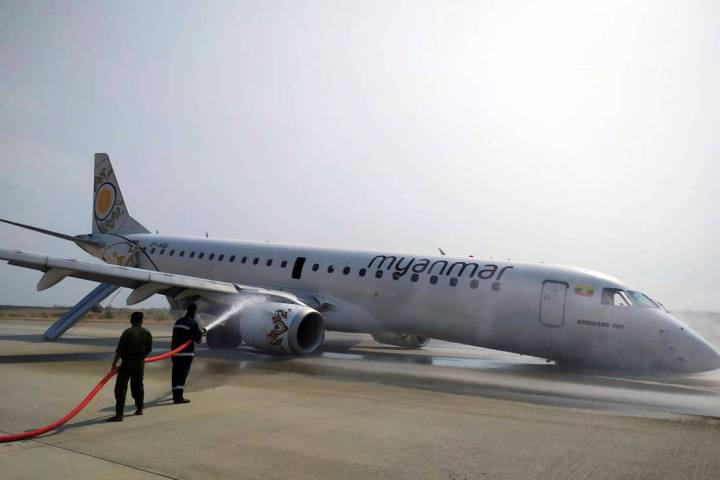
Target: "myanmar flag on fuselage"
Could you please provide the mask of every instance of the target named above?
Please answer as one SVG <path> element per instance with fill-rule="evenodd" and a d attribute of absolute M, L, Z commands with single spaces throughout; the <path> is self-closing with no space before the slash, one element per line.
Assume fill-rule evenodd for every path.
<path fill-rule="evenodd" d="M 578 295 L 582 296 L 591 297 L 594 295 L 594 289 L 592 286 L 579 284 L 575 286 L 575 294 Z"/>

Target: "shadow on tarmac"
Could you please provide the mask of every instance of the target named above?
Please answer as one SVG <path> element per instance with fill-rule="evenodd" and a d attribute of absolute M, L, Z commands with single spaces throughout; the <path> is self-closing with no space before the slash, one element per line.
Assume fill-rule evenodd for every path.
<path fill-rule="evenodd" d="M 107 414 L 84 420 L 65 424 L 61 426 L 57 429 L 42 436 L 41 438 L 49 438 L 60 434 L 66 431 L 95 424 L 104 424 L 107 418 L 115 413 L 115 409 L 114 404 L 97 410 L 100 412 L 107 412 Z M 166 393 L 144 404 L 144 410 L 152 409 L 157 407 L 174 406 L 171 393 Z M 132 397 L 128 396 L 128 400 L 130 401 L 130 405 L 126 405 L 124 413 L 125 417 L 134 417 L 135 406 L 132 402 Z"/>

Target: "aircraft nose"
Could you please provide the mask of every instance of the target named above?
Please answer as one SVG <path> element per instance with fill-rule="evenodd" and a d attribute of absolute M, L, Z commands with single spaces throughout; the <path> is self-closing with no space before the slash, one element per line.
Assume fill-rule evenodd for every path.
<path fill-rule="evenodd" d="M 710 344 L 697 334 L 691 340 L 694 348 L 689 349 L 692 353 L 688 355 L 688 363 L 692 366 L 694 370 L 699 372 L 713 370 L 720 368 L 720 354 Z"/>
<path fill-rule="evenodd" d="M 682 321 L 667 313 L 663 313 L 661 318 L 655 317 L 654 323 L 659 326 L 659 333 L 662 344 L 662 353 L 660 363 L 666 370 L 682 373 L 695 373 L 713 370 L 720 368 L 720 353 L 699 334 Z"/>
<path fill-rule="evenodd" d="M 688 327 L 685 326 L 680 329 L 681 333 L 678 337 L 676 354 L 678 362 L 684 364 L 678 369 L 689 372 L 701 372 L 713 370 L 720 368 L 720 355 L 713 346 L 708 343 L 705 339 Z"/>

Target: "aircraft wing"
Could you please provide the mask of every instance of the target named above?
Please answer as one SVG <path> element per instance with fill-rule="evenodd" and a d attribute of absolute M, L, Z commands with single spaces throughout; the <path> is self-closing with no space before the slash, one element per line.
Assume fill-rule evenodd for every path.
<path fill-rule="evenodd" d="M 55 285 L 67 277 L 72 277 L 134 289 L 126 301 L 128 305 L 136 304 L 157 293 L 168 295 L 176 299 L 198 296 L 214 302 L 232 304 L 236 300 L 238 295 L 258 295 L 268 297 L 268 301 L 277 301 L 296 304 L 304 304 L 295 294 L 288 292 L 182 275 L 108 264 L 101 264 L 12 250 L 0 249 L 0 260 L 5 260 L 10 265 L 42 271 L 44 274 L 36 286 L 39 292 Z"/>

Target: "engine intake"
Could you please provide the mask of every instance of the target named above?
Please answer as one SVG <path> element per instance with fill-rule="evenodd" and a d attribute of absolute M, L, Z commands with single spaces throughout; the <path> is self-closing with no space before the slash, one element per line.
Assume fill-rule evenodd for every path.
<path fill-rule="evenodd" d="M 324 321 L 320 313 L 309 307 L 280 303 L 256 303 L 248 307 L 241 312 L 238 321 L 239 333 L 243 340 L 249 345 L 262 350 L 292 353 L 300 355 L 312 353 L 318 349 L 324 340 L 325 328 Z"/>

